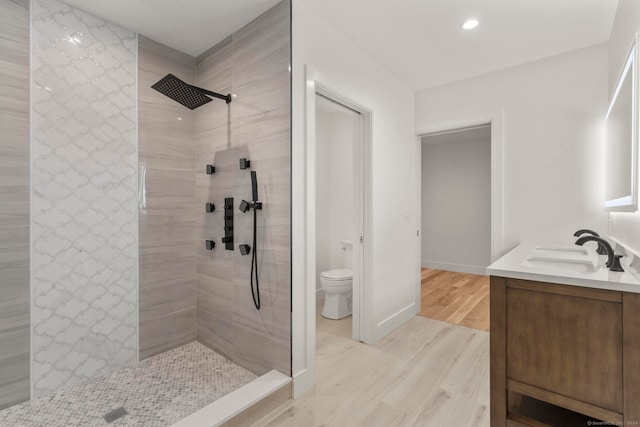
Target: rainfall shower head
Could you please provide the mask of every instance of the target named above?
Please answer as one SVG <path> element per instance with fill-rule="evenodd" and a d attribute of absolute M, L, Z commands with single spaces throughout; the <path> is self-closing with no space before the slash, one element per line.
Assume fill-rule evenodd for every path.
<path fill-rule="evenodd" d="M 197 108 L 212 101 L 212 97 L 225 100 L 228 105 L 232 99 L 231 94 L 224 95 L 194 86 L 184 82 L 172 74 L 169 74 L 150 87 L 192 110 Z"/>

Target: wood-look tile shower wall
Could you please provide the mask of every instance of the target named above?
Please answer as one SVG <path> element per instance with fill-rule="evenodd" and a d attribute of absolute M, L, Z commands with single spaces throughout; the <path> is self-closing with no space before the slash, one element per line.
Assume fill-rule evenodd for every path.
<path fill-rule="evenodd" d="M 0 0 L 0 410 L 29 398 L 29 351 L 30 344 L 29 301 L 30 292 L 29 275 L 29 224 L 30 220 L 29 201 L 29 21 L 28 0 Z"/>
<path fill-rule="evenodd" d="M 139 205 L 139 319 L 140 360 L 196 340 L 195 235 L 195 186 L 193 165 L 195 153 L 193 112 L 150 87 L 169 72 L 189 83 L 193 83 L 195 74 L 195 58 L 139 36 L 139 174 L 140 180 Z"/>
<path fill-rule="evenodd" d="M 258 375 L 273 369 L 290 374 L 290 85 L 290 3 L 285 0 L 200 56 L 196 68 L 196 81 L 198 86 L 223 93 L 232 93 L 237 96 L 229 106 L 221 102 L 195 110 L 196 147 L 197 297 L 198 340 Z M 259 311 L 254 308 L 250 286 L 251 256 L 241 256 L 237 245 L 244 243 L 252 245 L 253 212 L 242 213 L 237 209 L 241 200 L 251 200 L 250 170 L 239 170 L 239 159 L 244 157 L 251 161 L 251 169 L 257 172 L 259 197 L 265 206 L 258 214 L 258 253 L 262 307 Z M 234 251 L 226 251 L 221 241 L 223 234 L 223 205 L 225 197 L 234 197 Z M 206 251 L 204 239 L 214 239 L 217 247 L 212 251 Z M 204 213 L 205 202 L 213 202 L 217 207 L 215 213 Z M 216 168 L 215 175 L 205 175 L 205 166 L 212 162 Z"/>
<path fill-rule="evenodd" d="M 196 339 L 244 367 L 258 374 L 277 369 L 288 374 L 290 367 L 290 4 L 285 0 L 195 59 L 140 36 L 139 42 L 139 75 L 140 247 L 140 359 L 145 358 Z M 241 157 L 248 158 L 258 175 L 260 199 L 265 205 L 258 218 L 258 249 L 262 308 L 258 312 L 253 305 L 249 281 L 251 257 L 240 255 L 237 245 L 243 243 L 252 244 L 252 216 L 237 209 L 239 201 L 251 199 L 250 170 L 238 170 Z M 189 83 L 224 94 L 233 93 L 237 98 L 229 105 L 217 99 L 193 112 L 151 89 L 151 85 L 169 72 Z M 224 235 L 223 205 L 226 197 L 234 197 L 235 251 L 226 251 L 221 239 Z M 205 240 L 215 240 L 216 246 L 212 252 L 205 249 Z M 214 164 L 217 172 L 210 176 L 205 173 L 206 164 Z M 208 201 L 216 205 L 214 213 L 205 213 L 205 205 Z"/>

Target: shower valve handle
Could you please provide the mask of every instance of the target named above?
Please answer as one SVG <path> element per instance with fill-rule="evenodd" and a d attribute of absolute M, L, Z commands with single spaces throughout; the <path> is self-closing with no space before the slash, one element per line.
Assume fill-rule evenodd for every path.
<path fill-rule="evenodd" d="M 241 170 L 248 169 L 250 166 L 251 161 L 245 158 L 241 158 L 239 161 L 239 166 Z"/>

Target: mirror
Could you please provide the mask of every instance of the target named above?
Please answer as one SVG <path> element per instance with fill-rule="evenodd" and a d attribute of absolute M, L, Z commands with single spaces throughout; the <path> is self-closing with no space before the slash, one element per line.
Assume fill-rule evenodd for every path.
<path fill-rule="evenodd" d="M 635 40 L 619 78 L 605 118 L 606 123 L 605 156 L 606 161 L 605 170 L 605 209 L 612 211 L 635 211 L 637 203 L 637 150 L 638 122 L 637 118 L 636 73 L 637 62 L 636 57 L 637 43 Z"/>

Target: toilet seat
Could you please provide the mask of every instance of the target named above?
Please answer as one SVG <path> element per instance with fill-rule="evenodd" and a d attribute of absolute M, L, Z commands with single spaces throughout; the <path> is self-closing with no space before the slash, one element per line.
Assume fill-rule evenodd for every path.
<path fill-rule="evenodd" d="M 321 273 L 321 279 L 328 281 L 345 281 L 352 280 L 353 276 L 353 271 L 350 269 L 344 268 L 339 269 L 329 270 Z"/>

